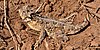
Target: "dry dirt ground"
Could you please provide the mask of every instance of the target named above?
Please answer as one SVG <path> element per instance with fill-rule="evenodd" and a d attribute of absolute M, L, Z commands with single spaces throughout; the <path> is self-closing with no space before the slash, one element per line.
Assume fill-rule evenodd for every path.
<path fill-rule="evenodd" d="M 100 0 L 8 0 L 7 6 L 8 5 L 7 11 L 8 17 L 7 16 L 8 20 L 8 23 L 12 29 L 13 31 L 13 36 L 11 36 L 10 32 L 9 32 L 7 27 L 6 26 L 4 22 L 3 15 L 4 17 L 4 1 L 2 0 L 0 0 L 0 50 L 16 50 L 17 47 L 17 50 L 19 49 L 24 50 L 33 50 L 34 46 L 33 48 L 34 43 L 38 40 L 39 34 L 40 33 L 36 31 L 29 28 L 29 26 L 25 23 L 23 22 L 19 15 L 18 9 L 19 9 L 23 6 L 29 4 L 33 5 L 33 8 L 37 9 L 40 5 L 40 4 L 44 3 L 42 7 L 39 11 L 42 16 L 46 16 L 51 18 L 53 19 L 57 19 L 64 18 L 68 16 L 72 13 L 74 12 L 78 12 L 78 16 L 74 18 L 74 20 L 73 24 L 79 24 L 83 22 L 84 17 L 88 16 L 90 20 L 89 19 L 90 25 L 82 31 L 74 35 L 69 35 L 69 40 L 67 42 L 63 42 L 63 44 L 59 43 L 53 39 L 46 37 L 43 41 L 42 43 L 37 50 L 96 50 L 100 50 Z M 46 49 L 45 42 L 44 40 L 46 40 L 49 45 L 48 44 L 49 48 L 47 49 Z M 12 38 L 15 37 L 14 39 Z"/>

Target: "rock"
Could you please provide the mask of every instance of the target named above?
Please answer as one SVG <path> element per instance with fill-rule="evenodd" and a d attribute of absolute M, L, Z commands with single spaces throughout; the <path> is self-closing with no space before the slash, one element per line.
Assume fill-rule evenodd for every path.
<path fill-rule="evenodd" d="M 50 12 L 51 10 L 51 9 L 50 5 L 46 5 L 45 8 L 45 12 Z"/>
<path fill-rule="evenodd" d="M 71 46 L 68 46 L 64 49 L 68 50 L 72 50 L 75 49 Z"/>

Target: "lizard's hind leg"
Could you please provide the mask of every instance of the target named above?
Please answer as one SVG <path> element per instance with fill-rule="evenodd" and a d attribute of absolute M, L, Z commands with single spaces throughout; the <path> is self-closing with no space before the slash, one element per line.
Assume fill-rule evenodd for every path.
<path fill-rule="evenodd" d="M 39 38 L 38 42 L 37 40 L 34 46 L 34 50 L 36 50 L 37 46 L 38 48 L 39 46 L 45 38 L 47 34 L 45 30 L 42 30 L 39 37 Z"/>

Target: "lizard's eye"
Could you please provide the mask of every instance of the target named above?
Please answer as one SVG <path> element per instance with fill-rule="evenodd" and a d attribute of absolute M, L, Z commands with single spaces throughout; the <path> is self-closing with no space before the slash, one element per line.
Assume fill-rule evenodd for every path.
<path fill-rule="evenodd" d="M 28 9 L 27 12 L 30 12 Z"/>

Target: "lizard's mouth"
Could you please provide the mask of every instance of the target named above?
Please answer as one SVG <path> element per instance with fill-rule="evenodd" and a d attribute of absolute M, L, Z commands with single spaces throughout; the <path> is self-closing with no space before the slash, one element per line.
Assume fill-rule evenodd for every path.
<path fill-rule="evenodd" d="M 31 18 L 29 17 L 27 17 L 23 19 L 25 23 L 26 22 L 30 22 L 31 20 Z"/>

